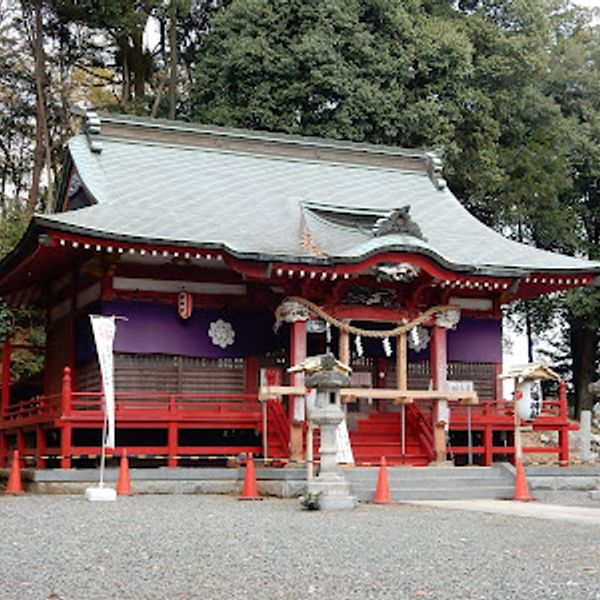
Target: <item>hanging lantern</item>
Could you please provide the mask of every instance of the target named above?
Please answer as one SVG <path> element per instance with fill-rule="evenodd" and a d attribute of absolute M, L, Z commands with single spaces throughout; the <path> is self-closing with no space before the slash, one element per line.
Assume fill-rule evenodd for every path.
<path fill-rule="evenodd" d="M 517 411 L 519 417 L 524 420 L 534 420 L 541 414 L 543 401 L 542 389 L 540 380 L 526 380 L 519 383 L 515 394 Z"/>
<path fill-rule="evenodd" d="M 184 319 L 189 319 L 192 313 L 193 303 L 192 296 L 189 292 L 181 291 L 178 296 L 178 314 L 180 318 Z"/>

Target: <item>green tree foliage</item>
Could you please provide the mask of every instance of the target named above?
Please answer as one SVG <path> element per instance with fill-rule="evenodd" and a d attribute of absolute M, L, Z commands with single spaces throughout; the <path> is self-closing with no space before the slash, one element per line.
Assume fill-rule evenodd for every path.
<path fill-rule="evenodd" d="M 160 0 L 53 0 L 52 5 L 62 23 L 76 23 L 83 24 L 107 38 L 114 47 L 114 51 L 109 55 L 121 71 L 122 83 L 121 103 L 125 105 L 133 101 L 141 112 L 145 109 L 146 82 L 150 75 L 152 67 L 152 59 L 143 42 L 143 37 L 149 18 L 160 6 Z M 109 44 L 99 43 L 100 50 Z M 96 52 L 96 59 L 103 52 Z"/>
<path fill-rule="evenodd" d="M 560 0 L 471 0 L 457 3 L 429 0 L 352 0 L 347 2 L 234 0 L 215 18 L 200 50 L 191 101 L 191 117 L 204 122 L 397 145 L 439 147 L 445 150 L 446 176 L 455 194 L 483 221 L 518 240 L 538 247 L 595 258 L 598 253 L 598 172 L 600 168 L 597 59 L 600 33 L 591 26 L 590 13 Z M 584 290 L 572 295 L 517 306 L 531 330 L 540 332 L 557 314 L 570 335 L 577 408 L 584 402 L 583 391 L 594 371 L 599 323 L 590 316 L 597 311 L 595 291 Z"/>
<path fill-rule="evenodd" d="M 225 10 L 215 16 L 198 61 L 191 105 L 192 117 L 201 121 L 288 132 L 411 146 L 440 145 L 450 141 L 457 110 L 455 103 L 447 101 L 459 93 L 460 83 L 471 71 L 471 44 L 466 35 L 443 18 L 423 13 L 420 1 L 398 2 L 391 0 L 284 1 L 234 0 Z"/>

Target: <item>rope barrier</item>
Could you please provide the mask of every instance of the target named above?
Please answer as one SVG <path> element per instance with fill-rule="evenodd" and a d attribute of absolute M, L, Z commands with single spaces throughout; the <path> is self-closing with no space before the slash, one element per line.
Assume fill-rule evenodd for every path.
<path fill-rule="evenodd" d="M 390 337 L 394 337 L 407 332 L 429 320 L 429 318 L 438 313 L 453 311 L 460 311 L 460 307 L 453 305 L 439 305 L 431 307 L 423 313 L 408 323 L 402 324 L 390 330 L 370 330 L 357 327 L 349 324 L 330 315 L 318 305 L 304 298 L 296 296 L 292 296 L 285 299 L 281 304 L 278 310 L 287 302 L 293 302 L 298 303 L 304 306 L 310 311 L 318 316 L 330 324 L 345 332 L 363 337 L 384 339 Z M 278 323 L 281 319 L 279 314 L 277 314 Z"/>

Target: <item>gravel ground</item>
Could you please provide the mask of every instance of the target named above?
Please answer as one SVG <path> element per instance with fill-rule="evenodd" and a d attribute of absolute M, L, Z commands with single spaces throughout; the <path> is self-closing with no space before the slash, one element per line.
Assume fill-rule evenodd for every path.
<path fill-rule="evenodd" d="M 329 600 L 353 598 L 500 599 L 600 599 L 600 527 L 403 505 L 387 506 L 361 505 L 357 510 L 343 513 L 300 512 L 296 501 L 239 502 L 231 497 L 189 496 L 142 496 L 119 499 L 116 503 L 96 504 L 74 496 L 0 497 L 0 598 L 46 600 L 129 599 L 309 599 L 317 596 Z"/>

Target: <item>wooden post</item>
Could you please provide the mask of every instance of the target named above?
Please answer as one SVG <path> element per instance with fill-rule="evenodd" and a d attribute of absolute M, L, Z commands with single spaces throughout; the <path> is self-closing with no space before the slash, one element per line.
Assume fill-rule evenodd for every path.
<path fill-rule="evenodd" d="M 25 459 L 26 449 L 25 438 L 24 433 L 22 428 L 18 428 L 16 432 L 16 448 L 19 453 L 19 463 L 22 468 L 25 467 Z"/>
<path fill-rule="evenodd" d="M 483 460 L 483 466 L 491 466 L 493 461 L 493 430 L 490 426 L 486 424 L 483 431 L 483 443 L 484 447 Z"/>
<path fill-rule="evenodd" d="M 561 418 L 568 424 L 568 407 L 567 403 L 566 382 L 563 380 L 559 380 L 559 413 Z"/>
<path fill-rule="evenodd" d="M 563 426 L 559 429 L 558 436 L 559 440 L 559 465 L 563 467 L 568 466 L 569 460 L 569 441 L 568 418 L 568 411 L 566 387 L 566 382 L 562 380 L 559 383 L 559 413 L 561 418 L 564 422 Z"/>
<path fill-rule="evenodd" d="M 67 365 L 63 371 L 61 398 L 61 418 L 70 417 L 72 406 L 72 385 L 71 368 Z M 68 420 L 62 424 L 61 431 L 61 468 L 67 469 L 71 467 L 72 441 L 72 425 Z"/>
<path fill-rule="evenodd" d="M 350 366 L 350 337 L 348 332 L 342 329 L 339 333 L 339 360 L 346 365 Z"/>
<path fill-rule="evenodd" d="M 303 455 L 303 437 L 304 405 L 305 401 L 304 396 L 289 396 L 288 416 L 290 425 L 290 460 L 294 462 L 301 462 Z M 303 361 L 306 357 L 306 321 L 300 320 L 290 323 L 290 361 L 291 365 L 295 365 Z M 304 386 L 304 373 L 291 373 L 290 382 L 292 386 Z"/>
<path fill-rule="evenodd" d="M 4 417 L 9 409 L 10 401 L 10 387 L 11 349 L 12 349 L 10 336 L 7 336 L 4 341 L 2 359 L 2 385 L 0 405 L 0 418 Z"/>
<path fill-rule="evenodd" d="M 569 435 L 568 427 L 564 426 L 559 429 L 558 435 L 559 443 L 559 466 L 563 467 L 567 467 L 569 464 L 569 440 L 568 433 Z"/>
<path fill-rule="evenodd" d="M 8 443 L 5 434 L 1 428 L 3 419 L 6 417 L 10 403 L 10 387 L 11 341 L 8 335 L 4 341 L 3 345 L 2 364 L 2 386 L 0 398 L 0 468 L 6 468 L 8 465 Z"/>
<path fill-rule="evenodd" d="M 515 466 L 519 460 L 522 460 L 522 446 L 521 427 L 520 418 L 518 414 L 518 410 L 517 406 L 518 402 L 518 380 L 516 377 L 514 380 L 514 450 L 514 454 Z"/>
<path fill-rule="evenodd" d="M 498 377 L 502 372 L 502 363 L 494 363 L 494 380 L 495 400 L 502 400 L 503 396 L 503 381 Z"/>
<path fill-rule="evenodd" d="M 168 451 L 167 466 L 170 468 L 177 467 L 178 443 L 178 431 L 176 423 L 171 422 L 168 426 Z"/>
<path fill-rule="evenodd" d="M 72 382 L 71 369 L 69 366 L 65 366 L 63 372 L 62 384 L 61 401 L 61 410 L 62 416 L 69 416 L 71 412 L 72 404 Z"/>
<path fill-rule="evenodd" d="M 63 425 L 61 429 L 61 457 L 60 462 L 61 468 L 66 469 L 71 468 L 72 440 L 72 427 L 71 423 L 67 421 Z"/>
<path fill-rule="evenodd" d="M 397 336 L 396 368 L 397 382 L 397 388 L 400 390 L 408 390 L 407 375 L 407 335 L 405 331 Z"/>
<path fill-rule="evenodd" d="M 439 326 L 434 326 L 432 331 L 430 351 L 430 358 L 431 374 L 434 390 L 445 390 L 447 386 L 447 330 Z M 447 401 L 441 399 L 434 402 L 433 413 L 434 434 L 439 423 L 444 421 L 444 433 L 448 411 Z M 439 434 L 434 436 L 434 454 L 436 458 L 436 462 L 445 462 L 447 453 L 446 437 Z"/>
<path fill-rule="evenodd" d="M 258 362 L 256 357 L 248 357 L 244 360 L 245 380 L 245 394 L 257 394 L 259 384 L 258 379 Z"/>
<path fill-rule="evenodd" d="M 348 332 L 341 329 L 339 333 L 339 351 L 338 349 L 339 360 L 343 363 L 349 366 L 351 361 L 350 354 L 350 337 Z M 344 401 L 344 398 L 340 398 L 342 399 L 344 411 L 346 413 L 347 406 Z"/>
<path fill-rule="evenodd" d="M 387 358 L 376 358 L 374 362 L 375 366 L 375 381 L 374 386 L 375 388 L 384 389 L 387 387 L 387 371 L 386 367 L 387 363 Z M 380 400 L 374 399 L 374 410 L 377 412 L 383 412 L 385 409 L 385 404 Z"/>
<path fill-rule="evenodd" d="M 178 454 L 178 424 L 176 420 L 176 403 L 175 398 L 172 394 L 168 400 L 168 438 L 167 442 L 168 446 L 168 451 L 167 466 L 171 468 L 176 467 L 178 462 L 177 458 Z"/>
<path fill-rule="evenodd" d="M 8 465 L 8 444 L 4 433 L 2 429 L 0 429 L 0 468 L 6 468 Z"/>
<path fill-rule="evenodd" d="M 36 468 L 41 469 L 45 468 L 45 460 L 43 457 L 46 451 L 46 440 L 45 431 L 41 425 L 36 425 Z"/>

